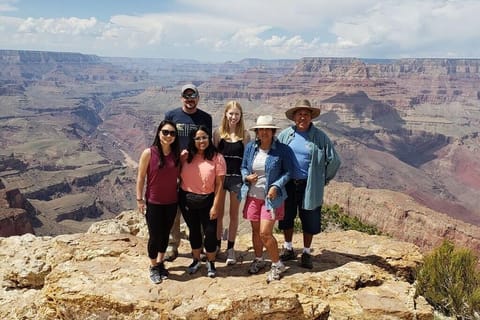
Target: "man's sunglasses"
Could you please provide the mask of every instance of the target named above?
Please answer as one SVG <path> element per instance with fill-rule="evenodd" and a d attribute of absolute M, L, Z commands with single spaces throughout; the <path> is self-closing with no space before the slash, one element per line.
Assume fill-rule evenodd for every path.
<path fill-rule="evenodd" d="M 161 130 L 161 132 L 163 136 L 167 136 L 169 135 L 173 137 L 177 136 L 176 135 L 176 132 L 174 131 L 165 130 Z"/>
<path fill-rule="evenodd" d="M 183 98 L 188 99 L 196 99 L 198 96 L 198 94 L 194 92 L 195 93 L 186 94 L 188 93 L 183 93 L 182 96 Z"/>

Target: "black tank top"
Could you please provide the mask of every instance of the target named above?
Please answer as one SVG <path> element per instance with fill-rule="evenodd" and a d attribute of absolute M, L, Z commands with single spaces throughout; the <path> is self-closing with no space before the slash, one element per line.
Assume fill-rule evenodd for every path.
<path fill-rule="evenodd" d="M 226 141 L 222 138 L 219 143 L 218 148 L 219 152 L 224 156 L 226 163 L 227 169 L 226 176 L 241 176 L 240 169 L 243 157 L 244 149 L 243 141 L 231 142 Z"/>

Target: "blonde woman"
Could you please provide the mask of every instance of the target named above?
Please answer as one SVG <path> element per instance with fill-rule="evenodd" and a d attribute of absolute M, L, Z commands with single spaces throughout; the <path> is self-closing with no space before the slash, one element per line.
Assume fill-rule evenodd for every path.
<path fill-rule="evenodd" d="M 239 221 L 239 207 L 240 203 L 239 196 L 240 189 L 242 185 L 242 178 L 240 170 L 245 146 L 250 140 L 250 136 L 244 125 L 243 111 L 241 105 L 236 101 L 232 100 L 226 104 L 220 126 L 214 131 L 213 138 L 213 143 L 218 150 L 225 158 L 227 169 L 223 188 L 220 195 L 222 200 L 221 210 L 217 222 L 217 246 L 220 251 L 223 228 L 224 205 L 227 192 L 229 193 L 229 220 L 228 233 L 227 254 L 226 265 L 234 265 L 236 262 L 236 257 L 234 247 Z"/>

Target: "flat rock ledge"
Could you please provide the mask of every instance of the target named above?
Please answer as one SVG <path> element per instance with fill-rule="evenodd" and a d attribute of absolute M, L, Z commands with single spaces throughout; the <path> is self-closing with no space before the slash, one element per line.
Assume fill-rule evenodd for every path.
<path fill-rule="evenodd" d="M 218 272 L 217 278 L 207 278 L 205 265 L 194 275 L 187 274 L 186 267 L 191 261 L 188 240 L 182 240 L 179 258 L 166 264 L 171 276 L 156 286 L 149 281 L 149 260 L 146 253 L 145 225 L 142 217 L 132 211 L 121 213 L 117 219 L 99 222 L 91 227 L 88 233 L 65 235 L 54 237 L 36 237 L 30 234 L 0 238 L 0 319 L 251 319 L 433 319 L 433 309 L 422 296 L 416 298 L 412 275 L 423 258 L 416 245 L 394 240 L 385 236 L 371 236 L 354 231 L 322 233 L 314 238 L 313 247 L 314 268 L 310 270 L 301 268 L 298 261 L 287 261 L 287 270 L 281 280 L 267 284 L 265 270 L 256 275 L 249 275 L 247 271 L 253 256 L 250 234 L 240 235 L 236 244 L 238 263 L 233 266 L 225 266 L 225 253 L 220 253 L 216 264 Z M 301 235 L 294 235 L 294 244 L 300 257 Z M 279 242 L 283 242 L 283 235 L 276 235 Z"/>

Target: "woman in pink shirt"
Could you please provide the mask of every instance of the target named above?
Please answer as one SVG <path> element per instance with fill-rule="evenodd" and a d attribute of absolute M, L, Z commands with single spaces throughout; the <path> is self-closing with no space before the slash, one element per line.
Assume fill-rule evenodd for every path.
<path fill-rule="evenodd" d="M 188 273 L 193 274 L 198 270 L 201 264 L 200 256 L 202 245 L 205 247 L 207 258 L 207 275 L 210 277 L 216 277 L 215 259 L 216 255 L 216 241 L 217 217 L 223 204 L 220 195 L 223 188 L 223 182 L 226 171 L 226 164 L 223 156 L 217 152 L 208 133 L 210 131 L 204 126 L 200 126 L 196 129 L 191 131 L 189 137 L 189 143 L 186 151 L 182 153 L 181 160 L 182 165 L 181 174 L 181 180 L 179 196 L 179 205 L 184 219 L 189 229 L 189 239 L 192 250 L 193 260 L 188 269 Z"/>
<path fill-rule="evenodd" d="M 179 147 L 176 125 L 172 121 L 164 120 L 159 124 L 152 146 L 144 150 L 141 155 L 139 162 L 136 190 L 136 198 L 138 210 L 145 215 L 149 233 L 148 248 L 148 254 L 151 261 L 150 274 L 151 281 L 155 283 L 159 283 L 164 279 L 168 277 L 168 272 L 165 268 L 164 263 L 165 252 L 168 245 L 170 230 L 174 221 L 177 209 L 178 198 L 177 187 L 180 170 Z"/>

